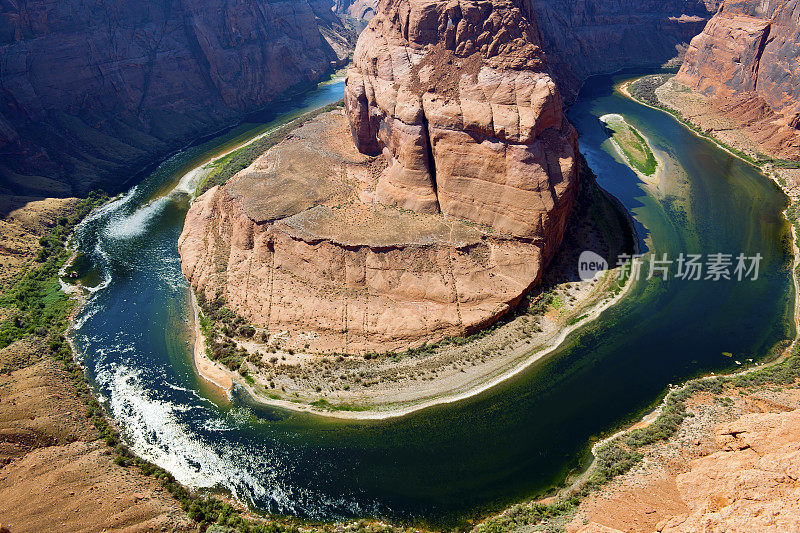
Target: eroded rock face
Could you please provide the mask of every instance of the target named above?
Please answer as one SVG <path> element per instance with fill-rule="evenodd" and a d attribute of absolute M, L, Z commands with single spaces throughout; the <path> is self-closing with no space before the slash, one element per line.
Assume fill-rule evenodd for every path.
<path fill-rule="evenodd" d="M 367 21 L 374 17 L 374 16 L 377 11 L 378 0 L 335 0 L 335 9 L 337 13 L 345 14 L 354 18 Z"/>
<path fill-rule="evenodd" d="M 383 153 L 390 163 L 377 182 L 376 199 L 421 213 L 442 213 L 485 225 L 518 238 L 539 242 L 548 256 L 560 240 L 574 193 L 576 181 L 576 130 L 563 118 L 561 97 L 546 68 L 531 3 L 520 0 L 488 0 L 461 3 L 430 0 L 393 0 L 385 2 L 358 40 L 353 66 L 347 73 L 345 101 L 353 135 L 359 151 L 372 154 Z"/>
<path fill-rule="evenodd" d="M 179 243 L 183 272 L 194 288 L 210 299 L 224 297 L 232 309 L 273 334 L 282 333 L 288 343 L 313 351 L 358 352 L 399 350 L 448 336 L 463 334 L 490 323 L 513 306 L 540 275 L 542 260 L 541 247 L 441 213 L 416 213 L 374 203 L 376 180 L 384 163 L 358 153 L 349 140 L 347 118 L 340 112 L 327 113 L 301 127 L 222 187 L 212 189 L 196 200 L 189 212 Z"/>
<path fill-rule="evenodd" d="M 777 413 L 749 413 L 735 421 L 722 424 L 713 430 L 714 443 L 710 443 L 710 452 L 702 452 L 684 468 L 676 457 L 687 454 L 686 433 L 669 444 L 670 454 L 656 451 L 653 455 L 662 457 L 658 461 L 668 461 L 670 466 L 662 476 L 672 477 L 675 467 L 683 471 L 675 477 L 675 490 L 685 509 L 671 511 L 655 524 L 647 526 L 647 515 L 663 512 L 670 504 L 665 501 L 644 505 L 640 502 L 619 503 L 612 508 L 620 516 L 594 515 L 591 523 L 575 529 L 576 533 L 619 533 L 623 531 L 657 531 L 662 533 L 729 532 L 746 532 L 750 533 L 796 531 L 800 528 L 800 440 L 800 410 Z M 641 490 L 659 494 L 657 486 L 640 478 L 660 476 L 656 471 L 639 474 L 639 481 L 622 480 L 626 493 Z M 609 523 L 609 517 L 618 529 L 598 523 Z M 664 480 L 661 485 L 668 488 L 672 483 Z M 699 450 L 687 452 L 696 457 Z"/>
<path fill-rule="evenodd" d="M 800 46 L 800 1 L 794 0 L 779 1 L 727 0 L 702 33 L 693 39 L 684 63 L 676 79 L 703 94 L 725 104 L 723 110 L 733 117 L 745 117 L 746 126 L 753 124 L 767 136 L 772 138 L 774 151 L 786 158 L 800 158 L 800 56 L 797 51 Z"/>
<path fill-rule="evenodd" d="M 345 61 L 351 49 L 346 33 L 327 0 L 283 0 L 264 2 L 253 0 L 153 0 L 130 2 L 111 0 L 91 5 L 73 0 L 33 0 L 25 2 L 6 2 L 0 5 L 0 189 L 51 195 L 82 194 L 94 186 L 116 191 L 122 184 L 120 180 L 156 157 L 184 144 L 190 138 L 228 124 L 237 117 L 264 106 L 290 87 L 317 82 L 333 65 Z"/>

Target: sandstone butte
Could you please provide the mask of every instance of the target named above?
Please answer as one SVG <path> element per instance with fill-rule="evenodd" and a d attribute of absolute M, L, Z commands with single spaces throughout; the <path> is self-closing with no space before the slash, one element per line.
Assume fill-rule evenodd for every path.
<path fill-rule="evenodd" d="M 683 65 L 676 79 L 682 83 L 710 97 L 714 106 L 754 136 L 768 151 L 786 159 L 800 159 L 800 73 L 798 21 L 800 17 L 800 0 L 768 1 L 742 0 L 726 0 L 702 33 L 692 40 Z"/>
<path fill-rule="evenodd" d="M 542 48 L 547 57 L 550 72 L 567 100 L 574 98 L 585 79 L 592 75 L 617 71 L 622 68 L 655 66 L 673 59 L 682 47 L 701 32 L 712 15 L 717 12 L 722 0 L 532 0 L 532 5 L 542 37 Z M 377 9 L 378 0 L 336 0 L 336 11 L 358 18 L 371 18 Z"/>
<path fill-rule="evenodd" d="M 307 123 L 221 187 L 206 192 L 190 208 L 179 244 L 184 274 L 195 289 L 210 298 L 223 296 L 231 308 L 260 327 L 289 336 L 287 345 L 351 353 L 405 349 L 448 336 L 467 334 L 498 320 L 540 279 L 543 269 L 561 242 L 577 189 L 577 133 L 563 116 L 561 96 L 547 71 L 531 3 L 523 0 L 484 0 L 464 3 L 423 0 L 393 0 L 384 2 L 359 39 L 345 85 L 345 115 L 333 112 Z"/>

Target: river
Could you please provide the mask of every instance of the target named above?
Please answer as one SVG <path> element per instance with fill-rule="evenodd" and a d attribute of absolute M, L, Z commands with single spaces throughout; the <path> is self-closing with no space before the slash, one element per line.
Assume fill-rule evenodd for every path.
<path fill-rule="evenodd" d="M 726 252 L 763 255 L 758 281 L 638 281 L 624 300 L 573 334 L 554 354 L 497 388 L 459 403 L 431 408 L 403 418 L 378 422 L 331 421 L 310 415 L 249 406 L 244 401 L 219 399 L 196 375 L 191 360 L 191 311 L 188 286 L 181 273 L 176 244 L 189 203 L 192 180 L 179 180 L 188 170 L 300 112 L 341 99 L 344 82 L 336 80 L 233 130 L 170 158 L 127 193 L 91 215 L 76 231 L 75 244 L 91 265 L 98 284 L 78 315 L 72 335 L 90 379 L 135 452 L 170 471 L 185 485 L 224 489 L 262 511 L 320 519 L 369 515 L 439 525 L 453 525 L 543 492 L 590 462 L 590 443 L 635 420 L 654 405 L 671 384 L 708 372 L 736 369 L 738 362 L 766 357 L 777 343 L 793 335 L 790 227 L 780 214 L 787 202 L 776 186 L 748 165 L 693 134 L 667 114 L 642 106 L 612 90 L 625 76 L 592 77 L 567 113 L 580 133 L 581 149 L 602 184 L 634 215 L 644 245 L 659 254 Z M 618 112 L 647 137 L 667 167 L 659 190 L 646 187 L 628 167 L 616 161 L 598 116 Z"/>

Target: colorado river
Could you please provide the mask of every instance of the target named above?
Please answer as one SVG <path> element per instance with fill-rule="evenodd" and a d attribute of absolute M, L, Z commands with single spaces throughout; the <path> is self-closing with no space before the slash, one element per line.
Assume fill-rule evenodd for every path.
<path fill-rule="evenodd" d="M 340 99 L 344 88 L 340 79 L 301 97 L 302 103 L 271 121 L 250 123 L 170 158 L 126 194 L 90 216 L 76 231 L 76 245 L 93 265 L 99 284 L 77 317 L 73 336 L 90 378 L 133 449 L 190 486 L 222 488 L 263 511 L 317 518 L 373 516 L 451 524 L 542 492 L 590 460 L 590 442 L 639 417 L 673 384 L 699 374 L 736 368 L 736 362 L 766 357 L 777 343 L 793 335 L 790 227 L 781 215 L 786 200 L 775 186 L 751 167 L 688 131 L 667 114 L 640 105 L 611 90 L 621 76 L 592 78 L 568 114 L 580 133 L 581 148 L 603 187 L 616 196 L 635 217 L 646 246 L 658 253 L 725 253 L 763 256 L 758 281 L 638 281 L 624 300 L 570 336 L 555 353 L 503 385 L 467 400 L 384 422 L 329 421 L 309 415 L 252 407 L 235 398 L 231 403 L 217 397 L 194 372 L 191 355 L 192 328 L 189 289 L 181 273 L 176 244 L 190 200 L 191 180 L 177 183 L 191 169 L 303 109 L 309 110 Z M 666 167 L 659 188 L 644 185 L 633 172 L 615 159 L 598 116 L 616 112 L 645 135 Z"/>

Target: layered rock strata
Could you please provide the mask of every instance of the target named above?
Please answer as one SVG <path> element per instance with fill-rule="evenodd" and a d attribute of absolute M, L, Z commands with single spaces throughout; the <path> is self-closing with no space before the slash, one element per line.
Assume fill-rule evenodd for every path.
<path fill-rule="evenodd" d="M 727 0 L 702 33 L 692 40 L 683 65 L 676 80 L 710 98 L 721 113 L 735 120 L 740 127 L 752 130 L 755 136 L 762 139 L 771 151 L 785 158 L 800 159 L 800 57 L 798 50 L 800 43 L 800 2 L 796 0 L 777 1 Z"/>
<path fill-rule="evenodd" d="M 335 11 L 337 12 L 356 19 L 367 21 L 374 17 L 374 16 L 377 11 L 378 0 L 335 0 Z"/>
<path fill-rule="evenodd" d="M 280 0 L 263 3 L 253 0 L 151 0 L 140 2 L 107 1 L 91 6 L 72 0 L 34 0 L 0 3 L 0 191 L 55 196 L 82 194 L 96 186 L 113 192 L 123 186 L 123 179 L 156 157 L 164 155 L 198 135 L 215 131 L 246 113 L 263 107 L 289 88 L 318 82 L 333 66 L 346 62 L 355 40 L 331 9 L 329 0 Z"/>
<path fill-rule="evenodd" d="M 576 131 L 563 117 L 560 93 L 546 70 L 538 32 L 530 3 L 512 0 L 480 1 L 460 4 L 451 2 L 394 0 L 381 4 L 382 9 L 360 36 L 346 82 L 345 101 L 354 139 L 360 152 L 385 155 L 389 165 L 378 181 L 376 197 L 380 202 L 426 213 L 441 213 L 469 220 L 544 246 L 548 254 L 560 239 L 576 184 Z"/>
<path fill-rule="evenodd" d="M 615 71 L 622 68 L 659 65 L 679 55 L 693 37 L 699 34 L 721 4 L 721 0 L 540 0 L 531 2 L 542 37 L 542 48 L 547 56 L 551 74 L 568 100 L 575 96 L 582 82 L 590 75 Z M 377 0 L 336 0 L 336 11 L 357 18 L 371 18 L 377 11 Z"/>

